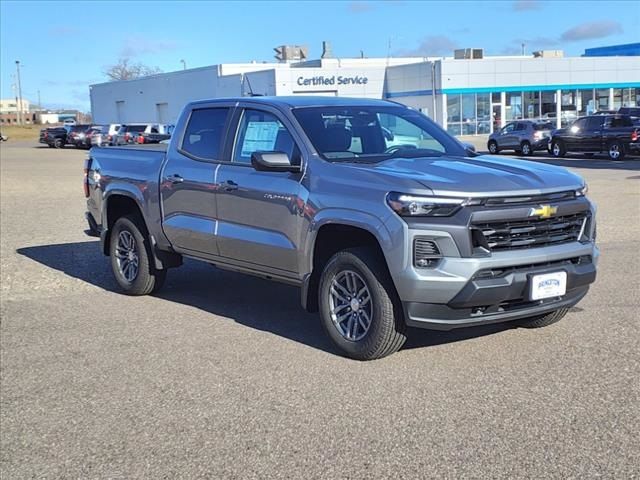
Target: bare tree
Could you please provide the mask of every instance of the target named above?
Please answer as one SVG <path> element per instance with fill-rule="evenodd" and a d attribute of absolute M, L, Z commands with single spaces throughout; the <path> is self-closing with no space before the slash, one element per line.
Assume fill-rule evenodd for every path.
<path fill-rule="evenodd" d="M 114 81 L 123 80 L 128 80 L 147 76 L 155 74 L 162 73 L 161 69 L 157 67 L 152 67 L 139 63 L 132 63 L 129 58 L 120 58 L 116 64 L 108 67 L 103 72 L 109 79 Z"/>

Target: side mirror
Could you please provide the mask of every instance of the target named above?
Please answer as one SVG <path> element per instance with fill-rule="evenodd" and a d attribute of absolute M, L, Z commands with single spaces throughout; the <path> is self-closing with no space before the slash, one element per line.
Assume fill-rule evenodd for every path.
<path fill-rule="evenodd" d="M 283 152 L 253 152 L 251 156 L 251 163 L 255 170 L 259 171 L 280 172 L 297 172 L 301 170 L 300 165 L 292 165 L 291 161 L 287 154 Z"/>
<path fill-rule="evenodd" d="M 476 153 L 476 149 L 475 145 L 472 144 L 467 142 L 461 142 L 463 147 L 464 147 L 465 151 L 470 153 L 474 154 Z"/>

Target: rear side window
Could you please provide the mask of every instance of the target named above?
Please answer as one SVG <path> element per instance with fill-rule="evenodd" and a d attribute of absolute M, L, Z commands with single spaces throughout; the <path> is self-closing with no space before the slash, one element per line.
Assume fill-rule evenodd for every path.
<path fill-rule="evenodd" d="M 607 121 L 607 126 L 612 128 L 623 127 L 630 127 L 633 125 L 631 119 L 628 117 L 610 117 Z"/>
<path fill-rule="evenodd" d="M 185 133 L 182 145 L 182 150 L 189 154 L 202 159 L 215 160 L 220 158 L 222 150 L 222 141 L 229 108 L 208 108 L 206 109 L 198 109 L 192 111 Z"/>
<path fill-rule="evenodd" d="M 534 124 L 533 128 L 537 131 L 544 130 L 551 130 L 555 129 L 554 125 L 553 124 L 549 122 L 544 122 L 546 123 L 538 123 Z"/>

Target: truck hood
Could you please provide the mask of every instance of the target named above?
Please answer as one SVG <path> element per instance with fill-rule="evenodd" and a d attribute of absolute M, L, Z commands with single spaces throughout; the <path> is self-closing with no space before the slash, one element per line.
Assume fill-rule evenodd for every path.
<path fill-rule="evenodd" d="M 579 176 L 561 167 L 540 163 L 495 156 L 455 157 L 448 157 L 404 159 L 406 158 L 391 159 L 372 165 L 352 164 L 353 168 L 379 174 L 387 177 L 386 181 L 390 183 L 406 184 L 406 180 L 412 180 L 429 189 L 436 195 L 474 197 L 522 195 L 540 194 L 581 188 L 585 181 Z"/>

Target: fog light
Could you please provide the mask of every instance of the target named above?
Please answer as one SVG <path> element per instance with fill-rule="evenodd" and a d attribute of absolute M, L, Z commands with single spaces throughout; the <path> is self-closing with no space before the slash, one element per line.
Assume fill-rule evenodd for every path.
<path fill-rule="evenodd" d="M 438 263 L 442 256 L 435 241 L 423 238 L 416 238 L 414 241 L 414 266 L 421 268 L 432 268 Z"/>

